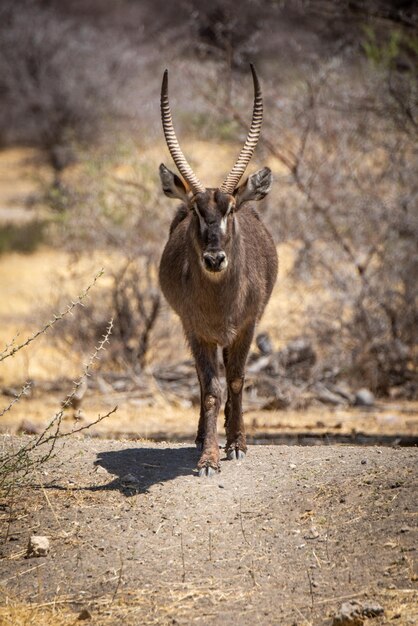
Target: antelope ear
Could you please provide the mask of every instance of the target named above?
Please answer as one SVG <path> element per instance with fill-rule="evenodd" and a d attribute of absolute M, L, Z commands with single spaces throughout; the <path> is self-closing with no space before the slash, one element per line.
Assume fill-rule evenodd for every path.
<path fill-rule="evenodd" d="M 252 175 L 239 187 L 233 192 L 236 199 L 236 208 L 238 208 L 245 202 L 253 200 L 254 201 L 258 201 L 265 197 L 270 191 L 272 184 L 272 175 L 271 171 L 268 167 L 264 167 Z"/>
<path fill-rule="evenodd" d="M 184 202 L 188 202 L 188 191 L 185 186 L 183 182 L 177 175 L 172 172 L 162 163 L 159 168 L 159 173 L 162 185 L 162 188 L 165 195 L 171 198 L 178 199 Z"/>

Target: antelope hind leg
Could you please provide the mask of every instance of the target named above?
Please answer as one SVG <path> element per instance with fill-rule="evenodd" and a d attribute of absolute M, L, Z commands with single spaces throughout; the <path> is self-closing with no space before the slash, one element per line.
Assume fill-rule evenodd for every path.
<path fill-rule="evenodd" d="M 225 423 L 227 440 L 226 445 L 227 460 L 243 460 L 247 451 L 245 428 L 242 410 L 242 395 L 244 383 L 244 376 L 245 364 L 254 332 L 254 326 L 250 325 L 236 338 L 234 342 L 228 349 L 224 351 L 224 361 L 225 365 L 228 390 L 228 398 L 225 410 L 226 419 Z"/>

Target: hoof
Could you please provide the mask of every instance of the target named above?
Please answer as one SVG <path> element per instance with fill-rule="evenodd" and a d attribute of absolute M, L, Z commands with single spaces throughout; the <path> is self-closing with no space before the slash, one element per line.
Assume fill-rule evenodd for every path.
<path fill-rule="evenodd" d="M 209 478 L 214 476 L 217 472 L 213 467 L 209 466 L 205 467 L 204 467 L 199 470 L 199 477 L 207 477 Z"/>
<path fill-rule="evenodd" d="M 229 448 L 227 451 L 227 459 L 230 460 L 243 461 L 245 458 L 245 453 L 241 450 L 238 448 L 233 447 L 235 448 Z"/>

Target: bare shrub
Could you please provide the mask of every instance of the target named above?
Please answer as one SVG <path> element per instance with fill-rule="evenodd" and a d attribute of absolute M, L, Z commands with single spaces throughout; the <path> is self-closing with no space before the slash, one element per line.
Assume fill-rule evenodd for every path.
<path fill-rule="evenodd" d="M 123 371 L 140 372 L 147 363 L 147 358 L 155 336 L 155 327 L 161 307 L 161 295 L 159 291 L 155 265 L 148 259 L 142 258 L 134 260 L 119 259 L 117 266 L 111 274 L 107 286 L 102 289 L 100 297 L 93 300 L 80 311 L 76 312 L 71 318 L 67 318 L 55 331 L 54 341 L 68 343 L 72 350 L 83 351 L 85 345 L 98 340 L 102 335 L 107 323 L 107 318 L 111 313 L 113 321 L 113 339 L 104 359 L 109 367 L 117 367 Z"/>
<path fill-rule="evenodd" d="M 138 154 L 134 147 L 124 144 L 112 147 L 111 153 L 107 155 L 103 150 L 97 155 L 90 152 L 79 154 L 82 166 L 67 186 L 74 201 L 66 213 L 65 220 L 56 225 L 55 239 L 75 258 L 100 250 L 113 259 L 108 270 L 108 282 L 102 289 L 100 297 L 91 302 L 83 311 L 69 319 L 56 330 L 55 339 L 71 342 L 73 348 L 81 349 L 87 343 L 98 340 L 103 333 L 110 310 L 114 322 L 113 341 L 107 353 L 107 362 L 123 369 L 138 372 L 145 366 L 161 307 L 161 297 L 158 282 L 158 262 L 162 239 L 162 223 L 166 217 L 145 156 Z M 60 299 L 65 298 L 65 294 L 61 294 Z"/>
<path fill-rule="evenodd" d="M 379 36 L 380 64 L 364 58 L 364 46 L 343 50 L 330 61 L 310 61 L 304 70 L 304 88 L 279 84 L 273 79 L 267 87 L 266 108 L 269 112 L 262 137 L 264 149 L 271 157 L 280 174 L 269 203 L 268 216 L 272 228 L 280 239 L 295 240 L 299 251 L 294 268 L 294 278 L 315 285 L 319 295 L 307 311 L 311 336 L 321 348 L 321 370 L 336 377 L 349 377 L 355 384 L 368 384 L 376 393 L 416 395 L 418 391 L 417 367 L 418 297 L 418 222 L 415 208 L 418 190 L 416 165 L 417 97 L 415 78 L 402 59 L 416 58 L 416 51 L 409 34 L 398 34 L 396 50 L 389 30 L 386 41 Z M 240 116 L 239 106 L 224 105 L 207 93 L 213 105 L 229 113 L 245 129 L 248 122 Z M 384 52 L 385 45 L 392 47 L 390 55 Z"/>
<path fill-rule="evenodd" d="M 85 143 L 96 139 L 104 126 L 128 113 L 124 97 L 128 80 L 138 74 L 142 61 L 125 37 L 109 26 L 100 28 L 93 23 L 60 14 L 52 4 L 26 0 L 17 3 L 12 0 L 7 0 L 1 4 L 0 15 L 0 112 L 0 140 L 3 144 L 20 143 L 42 147 L 58 181 L 59 175 L 75 158 L 72 142 Z"/>
<path fill-rule="evenodd" d="M 71 391 L 62 403 L 60 408 L 40 434 L 15 450 L 8 451 L 0 457 L 0 494 L 5 498 L 25 480 L 27 476 L 47 462 L 53 455 L 57 440 L 85 430 L 102 421 L 116 411 L 117 407 L 98 417 L 92 422 L 81 426 L 76 423 L 70 432 L 62 432 L 61 428 L 65 409 L 70 406 L 84 382 L 90 376 L 96 363 L 109 342 L 109 338 L 112 332 L 113 320 L 108 323 L 103 335 L 97 344 L 84 367 L 81 375 L 74 383 Z M 50 321 L 36 331 L 24 341 L 19 344 L 13 338 L 0 354 L 0 362 L 11 358 L 18 352 L 27 348 L 38 338 L 60 323 L 80 305 L 94 286 L 102 272 L 100 272 L 78 298 L 70 302 L 63 311 L 58 314 L 54 314 Z M 26 382 L 21 390 L 9 404 L 1 410 L 0 417 L 12 410 L 14 406 L 29 390 L 32 383 Z"/>
<path fill-rule="evenodd" d="M 272 155 L 289 169 L 290 179 L 286 183 L 297 192 L 291 195 L 294 205 L 284 202 L 288 237 L 301 238 L 303 242 L 295 268 L 295 275 L 317 281 L 324 295 L 310 310 L 311 330 L 322 345 L 328 364 L 339 374 L 347 374 L 358 383 L 365 382 L 378 393 L 386 394 L 403 384 L 405 393 L 414 395 L 418 391 L 416 350 L 418 322 L 417 310 L 418 292 L 416 277 L 418 270 L 418 223 L 415 207 L 417 195 L 416 149 L 414 145 L 417 125 L 413 93 L 415 88 L 412 77 L 381 69 L 372 71 L 366 66 L 357 69 L 359 75 L 350 77 L 350 92 L 345 88 L 346 72 L 337 60 L 337 67 L 331 67 L 316 80 L 308 81 L 305 98 L 295 107 L 295 117 L 285 133 L 289 139 L 286 146 L 267 140 L 265 145 Z M 397 84 L 394 97 L 393 86 L 395 79 Z M 279 132 L 271 129 L 271 137 Z"/>

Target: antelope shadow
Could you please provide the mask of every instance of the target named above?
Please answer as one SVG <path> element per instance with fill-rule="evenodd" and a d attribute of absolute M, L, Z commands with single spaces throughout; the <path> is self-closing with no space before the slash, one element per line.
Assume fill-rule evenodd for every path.
<path fill-rule="evenodd" d="M 126 496 L 132 496 L 146 491 L 155 484 L 173 480 L 180 476 L 193 474 L 199 454 L 194 446 L 169 448 L 141 447 L 110 451 L 99 452 L 94 464 L 104 468 L 107 472 L 115 477 L 113 481 L 102 486 L 95 486 L 90 488 L 91 490 L 110 489 L 117 489 Z"/>

